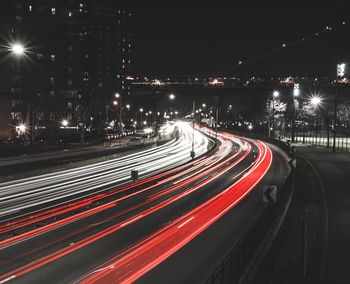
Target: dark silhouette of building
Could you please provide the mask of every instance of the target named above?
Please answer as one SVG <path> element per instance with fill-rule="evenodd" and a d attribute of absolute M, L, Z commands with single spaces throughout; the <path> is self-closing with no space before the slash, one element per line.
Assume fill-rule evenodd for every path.
<path fill-rule="evenodd" d="M 26 123 L 31 137 L 35 136 L 43 132 L 51 134 L 62 131 L 62 128 L 83 131 L 101 130 L 106 121 L 116 91 L 126 97 L 130 91 L 126 78 L 130 73 L 132 41 L 130 26 L 131 12 L 116 6 L 115 1 L 71 0 L 31 0 L 13 0 L 9 9 L 11 24 L 8 38 L 9 58 L 11 65 L 11 84 L 12 110 L 11 115 L 14 126 L 20 123 Z M 10 49 L 15 43 L 24 46 L 24 54 L 14 54 Z"/>

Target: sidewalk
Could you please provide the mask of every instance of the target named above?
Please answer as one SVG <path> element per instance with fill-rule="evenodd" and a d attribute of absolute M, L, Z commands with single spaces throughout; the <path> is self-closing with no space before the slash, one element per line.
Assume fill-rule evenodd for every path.
<path fill-rule="evenodd" d="M 279 232 L 275 241 L 265 259 L 256 278 L 256 283 L 281 283 L 285 284 L 304 283 L 324 283 L 326 258 L 326 242 L 327 236 L 326 232 L 327 224 L 326 220 L 327 212 L 325 209 L 325 201 L 322 197 L 322 186 L 317 173 L 312 166 L 299 154 L 310 147 L 303 146 L 296 149 L 297 155 L 296 180 L 294 193 L 291 204 L 283 224 Z"/>
<path fill-rule="evenodd" d="M 350 283 L 350 194 L 350 154 L 341 152 L 337 153 L 333 153 L 321 148 L 304 147 L 297 150 L 310 161 L 313 167 L 318 173 L 325 190 L 328 206 L 329 224 L 327 265 L 326 274 L 326 283 Z"/>

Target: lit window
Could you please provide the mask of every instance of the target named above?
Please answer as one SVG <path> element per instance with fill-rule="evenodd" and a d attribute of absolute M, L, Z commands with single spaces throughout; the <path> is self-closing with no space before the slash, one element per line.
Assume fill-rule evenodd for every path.
<path fill-rule="evenodd" d="M 54 62 L 55 62 L 55 55 L 53 53 L 51 56 L 51 61 Z"/>
<path fill-rule="evenodd" d="M 54 15 L 56 14 L 56 8 L 51 8 L 51 14 Z"/>

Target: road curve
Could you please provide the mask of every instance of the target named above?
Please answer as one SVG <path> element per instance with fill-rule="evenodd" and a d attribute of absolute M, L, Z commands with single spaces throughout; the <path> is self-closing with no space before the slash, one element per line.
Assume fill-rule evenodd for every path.
<path fill-rule="evenodd" d="M 0 283 L 13 282 L 37 283 L 43 281 L 50 283 L 64 282 L 103 283 L 128 283 L 138 280 L 165 260 L 181 250 L 186 250 L 186 246 L 236 206 L 253 190 L 269 170 L 272 160 L 271 150 L 261 141 L 252 142 L 227 133 L 218 133 L 218 145 L 210 155 L 203 156 L 198 159 L 144 179 L 136 183 L 124 185 L 44 211 L 0 224 L 0 254 Z M 177 150 L 173 150 L 173 155 L 165 157 L 159 165 L 179 164 L 181 160 L 176 156 Z M 203 139 L 197 142 L 197 149 L 202 149 Z M 187 158 L 191 145 L 186 144 Z M 214 137 L 214 133 L 206 129 L 207 134 Z M 69 183 L 76 179 L 76 174 Z M 142 159 L 148 158 L 147 153 Z M 34 181 L 30 178 L 29 184 Z"/>

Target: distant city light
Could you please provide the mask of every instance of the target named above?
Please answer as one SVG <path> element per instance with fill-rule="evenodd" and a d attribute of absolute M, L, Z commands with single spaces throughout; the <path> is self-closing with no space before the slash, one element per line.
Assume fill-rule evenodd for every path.
<path fill-rule="evenodd" d="M 114 100 L 113 103 L 114 106 L 117 106 L 118 105 L 118 101 Z"/>
<path fill-rule="evenodd" d="M 126 107 L 128 110 L 131 108 L 130 104 L 127 104 Z"/>
<path fill-rule="evenodd" d="M 202 107 L 205 108 L 206 106 L 205 102 L 204 104 L 203 102 Z"/>
<path fill-rule="evenodd" d="M 142 113 L 144 111 L 143 108 L 141 108 L 138 110 Z"/>
<path fill-rule="evenodd" d="M 170 94 L 169 97 L 172 101 L 173 100 L 175 99 L 175 95 L 174 94 Z"/>
<path fill-rule="evenodd" d="M 118 93 L 116 93 L 115 96 L 115 98 L 120 98 L 120 94 Z"/>
<path fill-rule="evenodd" d="M 249 130 L 252 130 L 253 129 L 253 125 L 251 124 L 249 124 L 248 127 Z"/>
<path fill-rule="evenodd" d="M 279 93 L 280 95 L 279 91 L 274 91 L 273 94 L 274 99 L 275 98 L 279 97 Z"/>
<path fill-rule="evenodd" d="M 219 80 L 220 79 L 215 79 L 217 78 L 210 80 L 208 84 L 212 86 L 220 86 L 224 85 L 224 82 Z"/>
<path fill-rule="evenodd" d="M 283 45 L 282 43 L 282 47 L 286 47 L 286 46 L 285 42 Z"/>

